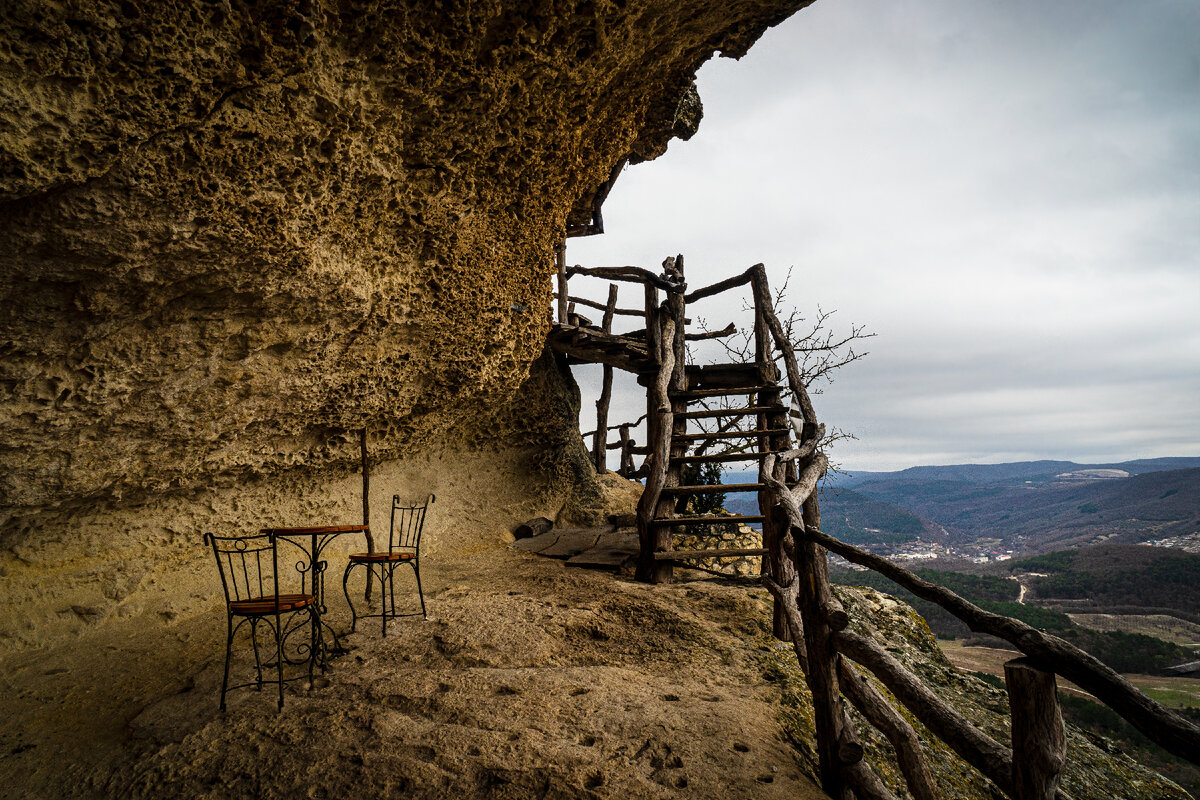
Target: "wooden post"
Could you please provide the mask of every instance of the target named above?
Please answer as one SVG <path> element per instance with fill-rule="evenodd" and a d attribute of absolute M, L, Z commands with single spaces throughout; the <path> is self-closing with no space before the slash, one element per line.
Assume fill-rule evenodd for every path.
<path fill-rule="evenodd" d="M 662 499 L 662 489 L 666 487 L 671 450 L 671 433 L 674 423 L 668 392 L 670 376 L 674 367 L 673 347 L 662 347 L 661 342 L 674 341 L 674 319 L 667 315 L 656 315 L 654 339 L 660 343 L 658 354 L 658 371 L 648 391 L 648 415 L 647 419 L 648 449 L 646 483 L 637 507 L 640 552 L 636 576 L 638 580 L 656 583 L 668 581 L 674 575 L 672 562 L 654 560 L 654 553 L 663 546 L 664 538 L 669 544 L 670 528 L 654 525 Z"/>
<path fill-rule="evenodd" d="M 760 512 L 767 518 L 763 524 L 763 547 L 768 550 L 768 557 L 763 559 L 761 572 L 770 575 L 780 585 L 788 585 L 795 569 L 782 550 L 781 539 L 789 530 L 791 524 L 782 508 L 776 511 L 770 491 L 759 491 Z M 754 330 L 755 354 L 759 383 L 765 385 L 774 384 L 778 379 L 778 371 L 775 367 L 770 327 L 767 321 L 767 310 L 771 307 L 772 299 L 764 270 L 756 268 L 750 277 L 755 314 Z M 790 638 L 790 631 L 781 602 L 776 598 L 773 605 L 772 633 L 777 639 L 787 642 Z M 756 420 L 759 429 L 783 428 L 786 418 L 783 412 L 759 413 Z M 760 436 L 757 443 L 760 452 L 786 450 L 786 436 Z M 780 404 L 779 390 L 759 392 L 756 398 L 757 405 L 764 407 Z M 775 463 L 772 476 L 778 480 L 784 480 L 788 465 Z M 766 483 L 766 461 L 759 461 L 759 483 Z"/>
<path fill-rule="evenodd" d="M 832 601 L 825 549 L 798 535 L 795 542 L 796 568 L 800 578 L 798 603 L 802 612 L 805 642 L 809 667 L 806 677 L 813 699 L 820 778 L 823 789 L 832 797 L 839 797 L 845 788 L 837 745 L 842 739 L 843 722 L 838 679 L 838 655 L 831 640 L 832 631 L 821 610 Z M 820 515 L 815 487 L 801 507 L 805 529 L 820 529 Z"/>
<path fill-rule="evenodd" d="M 664 325 L 660 345 L 666 358 L 668 353 L 672 364 L 667 389 L 664 395 L 669 405 L 670 414 L 665 435 L 669 437 L 669 446 L 664 487 L 673 487 L 681 484 L 682 466 L 671 461 L 686 454 L 686 442 L 677 438 L 686 432 L 687 421 L 681 414 L 686 411 L 686 400 L 669 396 L 687 389 L 686 366 L 686 314 L 683 290 L 670 291 L 664 303 L 667 318 L 674 325 Z M 665 260 L 663 265 L 666 276 L 682 284 L 684 279 L 682 254 L 672 259 Z M 668 525 L 655 528 L 655 552 L 670 550 L 672 530 Z M 654 583 L 670 582 L 673 578 L 674 562 L 658 561 L 656 565 Z M 661 495 L 655 510 L 655 518 L 662 518 L 674 514 L 676 498 Z"/>
<path fill-rule="evenodd" d="M 619 427 L 620 445 L 620 464 L 619 471 L 622 476 L 632 480 L 635 470 L 632 451 L 633 444 L 630 433 L 630 425 L 624 424 Z"/>
<path fill-rule="evenodd" d="M 362 482 L 362 524 L 368 528 L 365 534 L 367 542 L 368 552 L 374 553 L 374 539 L 369 527 L 370 521 L 369 493 L 370 489 L 370 471 L 367 444 L 367 432 L 365 427 L 360 430 L 360 447 Z M 368 601 L 372 598 L 372 571 L 368 568 L 364 598 Z"/>
<path fill-rule="evenodd" d="M 558 322 L 562 324 L 568 324 L 568 295 L 565 252 L 565 241 L 555 246 L 558 295 L 557 301 L 558 313 Z"/>
<path fill-rule="evenodd" d="M 659 341 L 661 334 L 661 324 L 658 307 L 659 305 L 657 288 L 649 283 L 645 283 L 644 296 L 646 328 L 646 342 L 648 355 L 657 364 L 660 356 Z"/>
<path fill-rule="evenodd" d="M 1054 800 L 1065 761 L 1065 732 L 1057 696 L 1055 674 L 1038 668 L 1031 659 L 1022 657 L 1005 663 L 1004 669 L 1012 720 L 1013 776 L 1014 800 Z"/>
<path fill-rule="evenodd" d="M 606 472 L 607 432 L 608 413 L 611 400 L 613 376 L 613 366 L 605 364 L 603 368 L 602 391 L 596 403 L 597 409 L 597 426 L 593 443 L 593 454 L 595 469 L 598 474 Z M 615 283 L 609 285 L 609 292 L 601 327 L 606 334 L 611 332 L 618 294 L 618 289 Z"/>

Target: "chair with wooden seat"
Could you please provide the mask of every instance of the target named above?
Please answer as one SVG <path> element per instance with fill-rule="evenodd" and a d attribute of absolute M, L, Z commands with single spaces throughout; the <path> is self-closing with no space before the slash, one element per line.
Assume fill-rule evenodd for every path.
<path fill-rule="evenodd" d="M 316 599 L 305 579 L 312 570 L 306 562 L 290 563 L 291 559 L 285 558 L 284 571 L 280 571 L 278 539 L 271 533 L 223 538 L 206 532 L 204 539 L 212 547 L 226 599 L 227 627 L 225 663 L 219 709 L 226 710 L 226 693 L 232 689 L 253 687 L 261 691 L 264 685 L 278 684 L 278 708 L 282 710 L 284 684 L 306 678 L 312 686 L 317 616 Z M 229 687 L 234 637 L 244 627 L 248 627 L 255 660 L 255 679 Z M 284 678 L 285 667 L 307 667 L 307 671 Z M 266 677 L 267 671 L 274 669 L 275 679 Z"/>
<path fill-rule="evenodd" d="M 403 505 L 398 495 L 393 496 L 388 547 L 385 551 L 351 554 L 343 579 L 343 589 L 352 614 L 352 631 L 356 630 L 357 618 L 381 617 L 382 635 L 386 636 L 388 620 L 401 617 L 416 616 L 416 612 L 400 614 L 396 613 L 394 578 L 397 567 L 404 565 L 411 566 L 414 572 L 421 608 L 420 615 L 427 619 L 426 609 L 421 583 L 419 562 L 420 542 L 427 509 L 436 500 L 435 495 L 429 494 L 422 505 L 409 506 Z M 351 599 L 348 584 L 352 571 L 361 566 L 367 569 L 369 582 L 371 574 L 378 578 L 380 583 L 380 612 L 376 614 L 358 614 Z"/>

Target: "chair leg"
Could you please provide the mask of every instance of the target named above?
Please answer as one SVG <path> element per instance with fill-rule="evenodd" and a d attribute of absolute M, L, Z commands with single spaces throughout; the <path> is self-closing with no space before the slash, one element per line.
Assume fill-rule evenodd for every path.
<path fill-rule="evenodd" d="M 415 559 L 411 562 L 413 567 L 416 579 L 418 589 L 418 593 L 422 610 L 423 619 L 427 619 L 426 606 L 424 601 L 419 569 L 419 561 Z"/>
<path fill-rule="evenodd" d="M 389 565 L 390 606 L 390 612 L 393 619 L 396 619 L 394 580 L 394 575 L 397 566 L 396 562 Z"/>
<path fill-rule="evenodd" d="M 224 670 L 220 700 L 220 711 L 224 712 L 226 709 L 226 696 L 230 669 L 231 653 L 233 638 L 233 629 L 232 616 L 227 613 L 227 637 Z"/>
<path fill-rule="evenodd" d="M 351 633 L 356 632 L 357 615 L 348 590 L 348 579 L 355 564 L 352 561 L 347 567 L 344 573 L 343 582 L 343 590 L 352 615 L 352 624 Z"/>
<path fill-rule="evenodd" d="M 284 704 L 284 697 L 283 690 L 284 686 L 283 673 L 283 664 L 284 660 L 282 632 L 282 627 L 277 601 L 276 605 L 275 624 L 276 658 L 278 685 L 278 710 L 282 711 Z"/>
<path fill-rule="evenodd" d="M 257 626 L 260 621 L 256 618 L 250 618 L 250 630 L 253 649 L 255 658 L 256 678 L 256 690 L 261 691 L 263 685 L 262 664 L 257 636 Z"/>
<path fill-rule="evenodd" d="M 392 588 L 390 579 L 393 571 L 389 568 L 381 567 L 380 574 L 380 585 L 381 593 L 380 602 L 382 630 L 382 635 L 385 639 L 387 634 L 388 604 L 389 592 L 392 592 L 391 596 L 394 598 L 394 592 Z"/>
<path fill-rule="evenodd" d="M 315 607 L 309 606 L 309 611 L 311 627 L 311 636 L 308 663 L 308 691 L 311 692 L 314 687 L 314 669 L 316 660 L 322 649 L 319 644 L 322 633 L 320 629 L 320 615 Z M 325 671 L 326 663 L 322 661 L 322 675 Z"/>

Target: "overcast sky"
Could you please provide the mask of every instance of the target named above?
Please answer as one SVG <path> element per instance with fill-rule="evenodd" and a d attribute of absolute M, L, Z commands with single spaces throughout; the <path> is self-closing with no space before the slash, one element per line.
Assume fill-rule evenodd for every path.
<path fill-rule="evenodd" d="M 776 283 L 794 266 L 792 301 L 802 310 L 836 309 L 835 327 L 864 322 L 874 333 L 867 359 L 848 368 L 815 400 L 821 419 L 858 436 L 831 454 L 846 468 L 874 470 L 925 464 L 984 463 L 1050 458 L 1092 463 L 1169 455 L 1200 455 L 1200 1 L 1010 0 L 820 0 L 765 35 L 741 62 L 716 58 L 697 77 L 706 112 L 698 134 L 657 161 L 626 168 L 604 207 L 606 235 L 568 240 L 568 262 L 592 266 L 628 264 L 656 267 L 668 254 L 685 253 L 689 285 L 698 287 L 762 261 Z M 619 377 L 616 417 L 632 419 L 644 412 L 644 394 Z M 584 391 L 583 428 L 594 427 L 597 368 L 578 371 Z M 720 327 L 735 309 L 706 306 L 695 311 Z M 630 287 L 621 304 L 639 304 Z"/>

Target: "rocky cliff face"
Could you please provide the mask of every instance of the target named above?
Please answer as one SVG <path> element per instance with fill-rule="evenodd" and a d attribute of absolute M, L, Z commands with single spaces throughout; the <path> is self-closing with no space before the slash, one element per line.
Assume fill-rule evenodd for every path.
<path fill-rule="evenodd" d="M 319 468 L 345 457 L 345 433 L 367 425 L 383 453 L 396 454 L 438 440 L 469 441 L 501 437 L 494 411 L 512 397 L 540 352 L 546 328 L 552 249 L 576 200 L 604 180 L 619 157 L 661 153 L 695 68 L 716 49 L 738 53 L 797 2 L 472 3 L 433 7 L 412 3 L 326 3 L 299 1 L 275 3 L 20 3 L 3 14 L 0 154 L 1 248 L 5 313 L 2 325 L 5 476 L 0 503 L 14 513 L 134 490 L 208 485 L 216 476 L 271 473 L 301 465 Z"/>
<path fill-rule="evenodd" d="M 0 11 L 0 293 L 0 420 L 2 552 L 4 573 L 37 583 L 42 570 L 85 555 L 71 548 L 69 528 L 175 497 L 150 527 L 196 538 L 208 524 L 233 525 L 224 508 L 249 484 L 278 486 L 280 495 L 304 485 L 312 511 L 283 520 L 295 499 L 261 497 L 253 515 L 285 524 L 328 518 L 344 499 L 343 478 L 356 457 L 355 430 L 367 427 L 377 462 L 435 458 L 479 448 L 537 455 L 528 480 L 542 507 L 562 504 L 572 488 L 547 489 L 547 476 L 571 470 L 571 420 L 549 362 L 537 362 L 547 327 L 553 246 L 621 158 L 650 159 L 697 121 L 693 71 L 716 51 L 738 56 L 767 28 L 805 4 L 803 0 L 516 2 L 432 4 L 372 1 L 54 3 L 17 0 Z M 51 540 L 67 548 L 47 556 Z"/>

